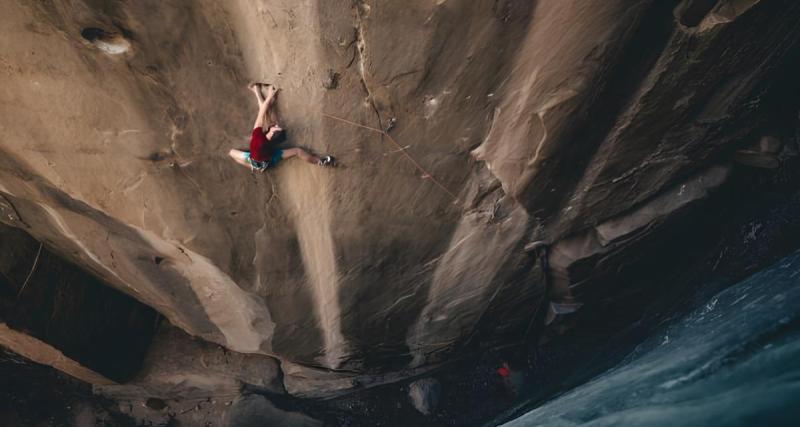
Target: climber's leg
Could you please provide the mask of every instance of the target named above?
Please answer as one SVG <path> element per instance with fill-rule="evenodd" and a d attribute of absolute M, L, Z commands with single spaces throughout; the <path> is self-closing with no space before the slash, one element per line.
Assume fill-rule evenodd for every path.
<path fill-rule="evenodd" d="M 261 128 L 263 132 L 265 125 L 267 118 L 267 110 L 269 109 L 269 105 L 267 101 L 259 103 L 259 110 L 257 114 L 257 117 L 253 125 L 253 129 Z"/>
<path fill-rule="evenodd" d="M 251 167 L 251 164 L 249 160 L 250 156 L 250 152 L 233 149 L 232 148 L 229 152 L 229 156 L 238 163 L 242 165 L 247 167 Z"/>
<path fill-rule="evenodd" d="M 274 116 L 274 120 L 277 120 L 277 116 L 273 109 L 274 104 L 276 100 L 278 90 L 272 85 L 262 85 L 267 87 L 267 93 L 266 98 L 262 96 L 260 89 L 261 84 L 255 84 L 250 87 L 256 96 L 259 104 L 259 110 L 254 124 L 253 129 L 259 128 L 266 129 L 271 123 L 273 119 L 270 117 Z"/>
<path fill-rule="evenodd" d="M 283 152 L 282 159 L 287 159 L 296 156 L 305 161 L 309 163 L 315 164 L 319 163 L 321 159 L 317 156 L 308 152 L 304 149 L 295 147 L 282 150 Z"/>
<path fill-rule="evenodd" d="M 292 158 L 296 156 L 309 163 L 314 164 L 321 166 L 335 166 L 335 159 L 331 156 L 328 155 L 320 157 L 313 154 L 301 148 L 296 147 L 282 150 L 282 159 Z"/>

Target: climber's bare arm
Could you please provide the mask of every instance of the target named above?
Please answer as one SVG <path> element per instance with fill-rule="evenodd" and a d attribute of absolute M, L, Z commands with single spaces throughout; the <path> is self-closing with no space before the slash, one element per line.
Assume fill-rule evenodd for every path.
<path fill-rule="evenodd" d="M 259 108 L 258 114 L 253 127 L 254 129 L 260 127 L 263 129 L 267 128 L 271 124 L 270 121 L 274 115 L 274 121 L 277 122 L 277 116 L 274 111 L 274 106 L 277 96 L 277 89 L 272 85 L 251 84 L 249 87 L 255 94 L 258 102 Z M 263 96 L 260 90 L 261 86 L 265 86 L 267 91 L 266 97 Z"/>
<path fill-rule="evenodd" d="M 269 85 L 266 89 L 267 93 L 267 97 L 264 101 L 268 103 L 266 114 L 265 121 L 266 128 L 275 125 L 279 126 L 279 121 L 277 111 L 277 96 L 279 91 L 274 85 Z"/>
<path fill-rule="evenodd" d="M 272 105 L 267 111 L 267 119 L 266 117 L 267 123 L 267 127 L 273 126 L 273 125 L 281 127 L 280 126 L 280 121 L 278 117 L 276 105 Z"/>
<path fill-rule="evenodd" d="M 253 126 L 253 129 L 260 128 L 264 129 L 267 115 L 267 111 L 269 107 L 268 102 L 264 102 L 259 104 L 259 109 L 258 114 Z"/>

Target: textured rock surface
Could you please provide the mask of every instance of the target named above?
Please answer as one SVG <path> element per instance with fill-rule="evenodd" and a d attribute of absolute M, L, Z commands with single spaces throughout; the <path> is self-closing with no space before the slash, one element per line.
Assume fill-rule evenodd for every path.
<path fill-rule="evenodd" d="M 0 425 L 7 426 L 61 425 L 81 427 L 107 424 L 122 427 L 131 427 L 137 425 L 132 421 L 101 400 L 93 397 L 90 386 L 58 371 L 51 367 L 30 362 L 16 354 L 0 349 Z"/>
<path fill-rule="evenodd" d="M 154 339 L 140 371 L 124 385 L 104 385 L 95 387 L 95 391 L 118 400 L 133 401 L 143 401 L 149 398 L 180 400 L 202 399 L 211 396 L 219 400 L 233 400 L 245 386 L 266 393 L 280 394 L 284 392 L 280 379 L 278 362 L 267 356 L 242 354 L 227 351 L 219 346 L 193 339 L 178 329 L 166 325 L 161 327 Z"/>
<path fill-rule="evenodd" d="M 14 209 L 4 222 L 26 228 L 33 236 L 119 289 L 155 309 L 186 332 L 238 352 L 276 356 L 297 366 L 284 381 L 306 391 L 312 382 L 331 379 L 332 389 L 354 387 L 353 376 L 396 372 L 398 377 L 443 362 L 464 346 L 487 340 L 520 340 L 545 291 L 536 262 L 522 250 L 532 240 L 551 243 L 555 299 L 573 302 L 572 284 L 591 289 L 593 265 L 607 254 L 646 238 L 670 217 L 689 213 L 696 202 L 724 183 L 736 149 L 751 145 L 769 123 L 762 105 L 799 41 L 800 3 L 787 0 L 654 1 L 600 0 L 410 0 L 405 2 L 281 0 L 215 2 L 178 0 L 105 3 L 77 0 L 59 3 L 8 0 L 0 22 L 0 192 Z M 278 106 L 289 130 L 289 143 L 336 155 L 342 166 L 332 171 L 291 160 L 262 175 L 254 175 L 227 159 L 227 149 L 245 145 L 255 105 L 244 87 L 248 80 L 273 81 L 283 89 Z M 400 151 L 385 136 L 327 117 L 323 113 L 382 129 L 395 122 L 391 135 L 403 147 Z"/>
<path fill-rule="evenodd" d="M 227 425 L 234 427 L 255 427 L 267 425 L 279 427 L 317 427 L 323 425 L 318 421 L 305 415 L 298 413 L 283 411 L 277 408 L 268 400 L 262 396 L 254 395 L 248 395 L 242 397 L 234 402 L 228 414 L 227 421 Z"/>

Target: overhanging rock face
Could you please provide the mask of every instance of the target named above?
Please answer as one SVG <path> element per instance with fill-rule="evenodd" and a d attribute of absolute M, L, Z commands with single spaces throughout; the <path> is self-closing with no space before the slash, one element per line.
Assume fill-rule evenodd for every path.
<path fill-rule="evenodd" d="M 93 384 L 107 384 L 126 381 L 138 372 L 158 322 L 158 316 L 153 310 L 128 296 L 109 288 L 95 278 L 66 262 L 22 231 L 0 224 L 0 318 L 0 344 L 39 363 L 51 365 L 73 376 Z"/>
<path fill-rule="evenodd" d="M 800 3 L 786 0 L 736 1 L 519 0 L 378 2 L 361 0 L 153 1 L 105 4 L 76 0 L 67 6 L 31 1 L 11 2 L 0 17 L 0 118 L 0 193 L 15 206 L 11 221 L 121 291 L 152 307 L 184 331 L 238 352 L 274 355 L 302 366 L 368 374 L 418 368 L 445 361 L 461 346 L 485 339 L 519 339 L 544 294 L 537 269 L 522 248 L 533 239 L 562 248 L 605 227 L 644 240 L 653 227 L 690 204 L 662 199 L 708 171 L 728 170 L 734 149 L 749 143 L 767 122 L 761 101 L 776 76 L 784 72 L 799 39 Z M 245 147 L 256 106 L 245 86 L 249 80 L 272 82 L 281 88 L 278 104 L 291 144 L 335 155 L 342 167 L 324 170 L 292 159 L 263 174 L 253 174 L 227 158 L 228 149 Z M 625 238 L 572 251 L 558 267 L 568 288 L 570 262 L 607 250 L 625 250 Z M 725 182 L 726 173 L 711 173 L 717 181 L 692 193 L 692 203 Z M 397 147 L 385 136 L 355 124 L 390 130 Z"/>

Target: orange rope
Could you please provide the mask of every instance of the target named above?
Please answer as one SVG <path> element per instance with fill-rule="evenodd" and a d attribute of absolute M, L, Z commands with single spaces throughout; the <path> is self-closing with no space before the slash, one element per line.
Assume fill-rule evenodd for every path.
<path fill-rule="evenodd" d="M 357 127 L 379 133 L 387 137 L 399 150 L 406 158 L 412 162 L 417 169 L 423 173 L 423 179 L 429 179 L 433 182 L 449 195 L 452 197 L 455 203 L 459 202 L 458 197 L 440 182 L 429 172 L 416 161 L 411 155 L 407 153 L 406 149 L 402 146 L 391 136 L 385 131 L 377 128 L 368 126 L 342 118 L 325 113 L 322 113 L 323 116 L 335 120 Z"/>

